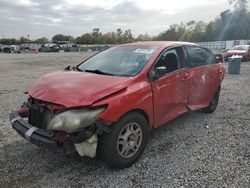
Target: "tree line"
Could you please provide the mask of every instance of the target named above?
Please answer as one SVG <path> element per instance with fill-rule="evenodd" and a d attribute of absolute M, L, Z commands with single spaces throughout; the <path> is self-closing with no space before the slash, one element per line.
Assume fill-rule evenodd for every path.
<path fill-rule="evenodd" d="M 184 41 L 197 42 L 214 41 L 233 40 L 246 39 L 250 39 L 250 13 L 248 10 L 248 6 L 249 0 L 229 0 L 229 3 L 234 5 L 234 10 L 232 11 L 228 10 L 224 11 L 214 20 L 208 23 L 201 21 L 195 22 L 197 21 L 191 21 L 185 24 L 181 23 L 182 24 L 177 24 L 171 25 L 169 29 L 161 33 L 157 36 L 152 38 L 155 40 L 169 40 Z"/>
<path fill-rule="evenodd" d="M 128 29 L 124 31 L 120 28 L 112 32 L 102 33 L 99 28 L 94 28 L 92 32 L 86 33 L 82 35 L 75 38 L 68 35 L 58 34 L 52 37 L 51 41 L 54 42 L 63 41 L 67 41 L 78 44 L 116 44 L 127 43 L 135 41 L 148 41 L 152 40 L 159 41 L 184 41 L 195 42 L 212 41 L 229 40 L 250 39 L 250 13 L 248 7 L 249 0 L 229 0 L 229 3 L 234 5 L 233 11 L 227 10 L 223 12 L 214 20 L 208 23 L 201 21 L 196 21 L 192 20 L 187 23 L 174 24 L 170 26 L 167 30 L 162 32 L 156 36 L 151 36 L 147 34 L 141 34 L 136 37 L 133 36 L 132 31 Z M 31 40 L 25 37 L 21 37 L 20 39 L 0 39 L 0 43 L 8 45 L 12 44 L 16 44 L 27 43 L 31 42 L 43 44 L 50 41 L 45 37 L 40 38 L 35 40 Z"/>

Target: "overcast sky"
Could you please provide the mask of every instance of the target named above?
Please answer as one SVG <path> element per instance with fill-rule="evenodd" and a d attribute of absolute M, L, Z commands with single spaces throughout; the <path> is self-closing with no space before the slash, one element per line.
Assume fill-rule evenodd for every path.
<path fill-rule="evenodd" d="M 223 11 L 230 8 L 228 0 L 138 0 L 134 1 L 130 0 L 0 0 L 0 38 L 4 37 L 7 38 L 25 36 L 29 34 L 31 39 L 35 39 L 44 36 L 50 38 L 54 35 L 60 33 L 71 35 L 75 37 L 87 32 L 91 32 L 93 28 L 100 28 L 101 32 L 114 31 L 118 28 L 127 29 L 131 29 L 133 34 L 136 36 L 141 33 L 143 34 L 147 33 L 151 35 L 156 35 L 165 30 L 173 23 L 187 22 L 191 20 L 202 20 L 206 22 L 213 20 Z"/>

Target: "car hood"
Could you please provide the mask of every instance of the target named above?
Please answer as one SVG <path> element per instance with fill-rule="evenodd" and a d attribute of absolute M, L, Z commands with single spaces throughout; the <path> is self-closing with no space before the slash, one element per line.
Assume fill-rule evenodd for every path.
<path fill-rule="evenodd" d="M 248 51 L 240 50 L 231 50 L 226 53 L 228 54 L 243 54 L 247 52 Z"/>
<path fill-rule="evenodd" d="M 42 77 L 38 80 L 29 88 L 28 93 L 33 98 L 48 102 L 62 105 L 66 107 L 89 106 L 93 104 L 94 102 L 114 93 L 119 91 L 127 87 L 131 79 L 127 77 L 118 77 L 89 73 L 74 71 L 61 71 L 48 74 Z"/>

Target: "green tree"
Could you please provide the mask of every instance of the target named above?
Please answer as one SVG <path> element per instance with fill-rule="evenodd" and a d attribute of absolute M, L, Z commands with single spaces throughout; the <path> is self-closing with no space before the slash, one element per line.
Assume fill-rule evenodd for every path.
<path fill-rule="evenodd" d="M 44 44 L 49 42 L 49 40 L 45 37 L 41 37 L 43 38 L 39 38 L 34 41 L 35 42 L 40 44 Z"/>
<path fill-rule="evenodd" d="M 94 44 L 97 44 L 101 42 L 100 40 L 100 36 L 103 34 L 101 33 L 99 28 L 94 28 L 92 32 L 92 40 Z"/>
<path fill-rule="evenodd" d="M 152 37 L 147 34 L 140 34 L 136 39 L 136 41 L 151 41 L 152 39 Z"/>
<path fill-rule="evenodd" d="M 71 36 L 70 35 L 56 34 L 56 35 L 52 37 L 52 41 L 54 42 L 63 41 L 70 41 L 70 42 L 74 40 L 75 39 Z"/>
<path fill-rule="evenodd" d="M 28 43 L 31 41 L 29 39 L 24 37 L 23 35 L 21 38 L 20 36 L 20 42 L 21 44 Z"/>
<path fill-rule="evenodd" d="M 221 15 L 222 22 L 220 30 L 220 34 L 218 40 L 230 40 L 249 39 L 250 37 L 250 14 L 248 11 L 248 5 L 249 1 L 247 0 L 229 0 L 229 3 L 234 5 L 234 9 L 232 12 L 228 11 L 224 11 Z"/>
<path fill-rule="evenodd" d="M 121 28 L 118 28 L 116 32 L 116 36 L 118 44 L 119 43 L 123 43 L 123 32 Z"/>
<path fill-rule="evenodd" d="M 7 45 L 14 45 L 19 43 L 16 39 L 12 38 L 8 39 L 0 39 L 0 44 Z"/>
<path fill-rule="evenodd" d="M 218 40 L 222 29 L 222 19 L 219 18 L 215 19 L 215 20 L 208 23 L 206 29 L 204 39 L 204 41 L 214 41 Z"/>
<path fill-rule="evenodd" d="M 164 32 L 160 33 L 157 37 L 154 38 L 154 40 L 165 41 L 176 41 L 180 40 L 181 36 L 185 33 L 186 29 L 186 26 L 182 23 L 180 24 L 176 24 L 170 25 L 170 28 Z"/>
<path fill-rule="evenodd" d="M 133 41 L 134 39 L 132 33 L 130 29 L 127 30 L 126 29 L 123 35 L 123 42 L 128 43 Z"/>
<path fill-rule="evenodd" d="M 229 2 L 229 4 L 233 4 L 236 10 L 237 8 L 238 10 L 246 12 L 248 7 L 249 0 L 228 0 Z"/>
<path fill-rule="evenodd" d="M 77 44 L 93 44 L 93 38 L 92 34 L 88 33 L 86 33 L 81 36 L 76 38 L 75 41 Z"/>
<path fill-rule="evenodd" d="M 189 41 L 196 42 L 205 41 L 206 37 L 206 32 L 205 32 L 207 28 L 207 24 L 202 21 L 200 21 L 193 24 L 195 25 L 191 27 L 187 29 L 186 29 L 182 36 L 179 38 L 184 41 Z"/>
<path fill-rule="evenodd" d="M 116 33 L 114 32 L 110 32 L 106 33 L 100 36 L 100 40 L 101 44 L 116 44 L 117 42 L 116 37 Z"/>

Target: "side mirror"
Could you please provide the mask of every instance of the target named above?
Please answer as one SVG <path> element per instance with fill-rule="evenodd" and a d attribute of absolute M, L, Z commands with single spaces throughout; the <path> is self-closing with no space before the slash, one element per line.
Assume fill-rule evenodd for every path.
<path fill-rule="evenodd" d="M 68 71 L 74 70 L 73 71 L 77 70 L 78 69 L 74 66 L 68 66 L 63 70 Z"/>
<path fill-rule="evenodd" d="M 220 63 L 220 57 L 216 56 L 216 62 L 219 63 Z"/>
<path fill-rule="evenodd" d="M 71 66 L 67 66 L 67 67 L 63 69 L 66 71 L 70 71 L 71 70 Z"/>
<path fill-rule="evenodd" d="M 223 63 L 224 62 L 224 58 L 223 55 L 219 54 L 220 55 L 215 55 L 216 59 L 216 62 L 219 63 Z"/>
<path fill-rule="evenodd" d="M 161 76 L 165 75 L 167 72 L 167 68 L 164 66 L 160 66 L 162 67 L 155 67 L 155 71 L 156 75 L 160 77 Z"/>
<path fill-rule="evenodd" d="M 160 67 L 156 67 L 149 72 L 148 76 L 149 80 L 153 81 L 156 80 L 167 73 L 167 68 L 164 66 Z"/>

